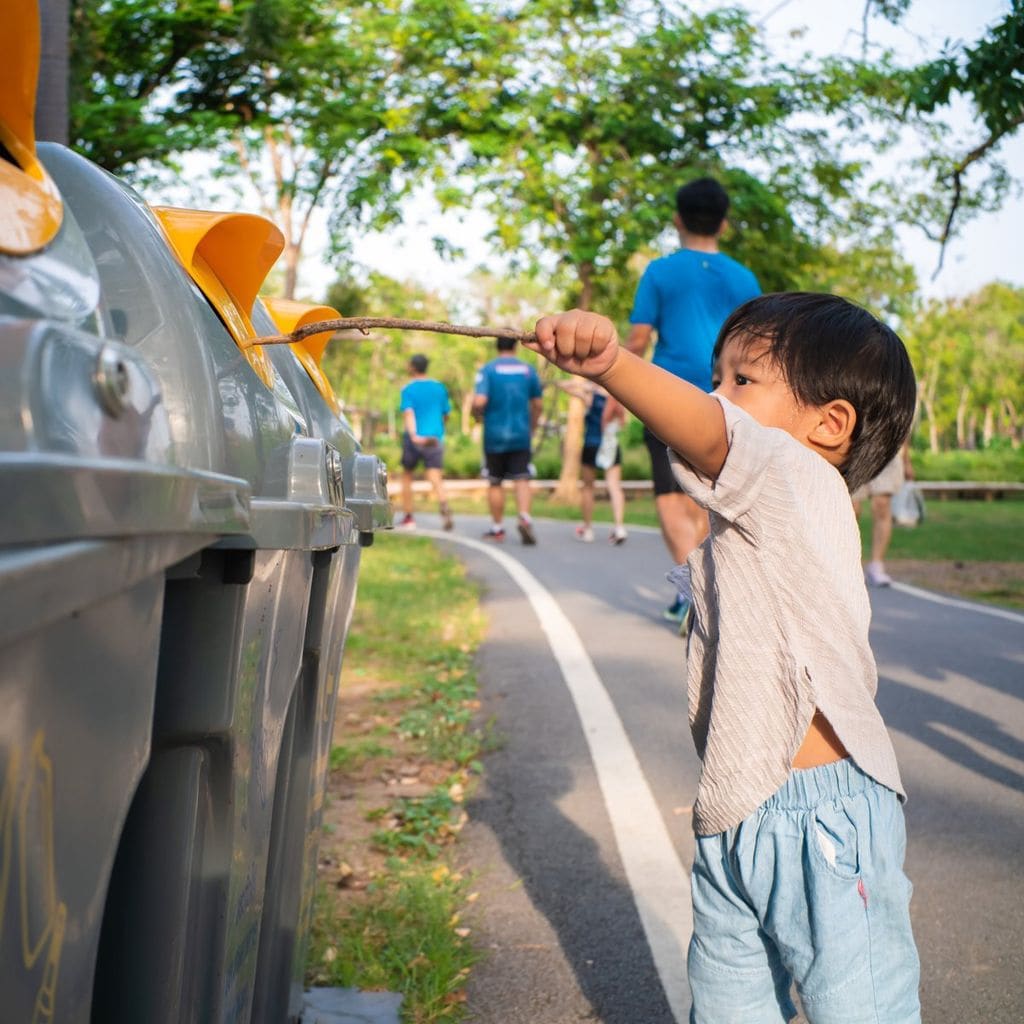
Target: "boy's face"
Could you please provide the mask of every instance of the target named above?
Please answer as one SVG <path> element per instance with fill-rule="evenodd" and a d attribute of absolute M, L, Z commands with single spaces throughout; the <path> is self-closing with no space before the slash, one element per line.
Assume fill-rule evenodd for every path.
<path fill-rule="evenodd" d="M 782 429 L 810 447 L 808 438 L 812 429 L 818 421 L 817 410 L 800 404 L 785 380 L 778 366 L 767 358 L 768 343 L 757 340 L 743 339 L 739 341 L 730 338 L 724 344 L 713 372 L 714 390 L 745 411 L 762 425 Z"/>

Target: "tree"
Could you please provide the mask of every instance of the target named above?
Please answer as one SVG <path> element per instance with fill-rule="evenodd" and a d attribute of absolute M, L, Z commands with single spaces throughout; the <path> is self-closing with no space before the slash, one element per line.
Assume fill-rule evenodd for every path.
<path fill-rule="evenodd" d="M 904 337 L 918 376 L 919 393 L 930 451 L 948 447 L 972 448 L 990 443 L 999 436 L 1014 445 L 1021 443 L 1024 394 L 1024 290 L 996 282 L 967 297 L 929 303 L 904 329 Z"/>
<path fill-rule="evenodd" d="M 227 63 L 230 54 L 244 49 L 250 13 L 259 0 L 223 3 L 218 0 L 183 0 L 171 4 L 153 0 L 71 0 L 70 137 L 72 146 L 88 158 L 113 173 L 132 176 L 147 162 L 160 164 L 185 151 L 206 146 L 230 125 L 231 117 L 217 107 L 197 104 L 193 93 L 212 68 Z"/>
<path fill-rule="evenodd" d="M 1008 13 L 972 45 L 948 43 L 942 55 L 919 66 L 906 77 L 908 107 L 925 116 L 949 106 L 957 96 L 969 101 L 981 132 L 965 145 L 950 145 L 950 134 L 941 126 L 933 127 L 933 145 L 921 164 L 927 178 L 926 186 L 912 194 L 907 205 L 911 219 L 941 246 L 936 275 L 941 268 L 946 244 L 955 236 L 958 220 L 974 211 L 999 209 L 1014 179 L 997 158 L 1000 143 L 1018 131 L 1024 122 L 1024 0 L 1010 0 Z M 970 169 L 984 167 L 988 174 L 980 183 L 968 189 L 967 176 Z"/>
<path fill-rule="evenodd" d="M 688 177 L 708 171 L 721 177 L 733 195 L 732 231 L 724 247 L 751 265 L 769 290 L 789 286 L 795 268 L 807 263 L 818 241 L 839 225 L 854 226 L 852 194 L 861 166 L 837 157 L 837 123 L 851 134 L 864 128 L 858 106 L 897 94 L 883 64 L 873 69 L 836 61 L 795 69 L 772 62 L 746 14 L 733 8 L 701 15 L 656 1 L 638 13 L 634 5 L 616 0 L 582 4 L 566 0 L 536 0 L 515 10 L 516 33 L 501 37 L 500 80 L 492 81 L 488 103 L 480 104 L 480 89 L 467 100 L 452 95 L 444 116 L 464 141 L 451 175 L 437 190 L 443 204 L 467 203 L 470 191 L 486 194 L 496 225 L 492 242 L 518 266 L 564 284 L 570 302 L 588 309 L 596 302 L 621 315 L 633 286 L 623 273 L 634 254 L 653 245 L 670 222 L 675 189 Z M 576 405 L 568 423 L 559 496 L 570 500 L 575 494 L 582 426 L 582 406 Z"/>
<path fill-rule="evenodd" d="M 250 187 L 262 212 L 278 224 L 285 236 L 283 291 L 288 298 L 295 295 L 300 256 L 315 212 L 328 207 L 335 252 L 344 253 L 350 233 L 369 223 L 379 226 L 397 217 L 396 202 L 434 160 L 429 117 L 431 62 L 451 57 L 452 44 L 423 48 L 407 45 L 418 28 L 433 38 L 444 34 L 430 29 L 440 7 L 426 0 L 403 3 L 337 3 L 333 0 L 185 0 L 170 5 L 159 0 L 78 0 L 74 19 L 75 143 L 86 155 L 108 169 L 138 180 L 148 168 L 173 165 L 176 155 L 194 149 L 216 150 L 220 163 L 217 175 Z M 474 35 L 464 45 L 480 42 Z"/>

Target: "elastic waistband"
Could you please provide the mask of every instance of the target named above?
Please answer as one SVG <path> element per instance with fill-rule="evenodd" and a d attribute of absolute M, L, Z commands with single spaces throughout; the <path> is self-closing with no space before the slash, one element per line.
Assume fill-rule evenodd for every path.
<path fill-rule="evenodd" d="M 820 804 L 825 800 L 857 795 L 879 784 L 862 771 L 850 757 L 841 760 L 812 768 L 792 770 L 787 780 L 762 806 L 765 810 L 808 810 Z"/>

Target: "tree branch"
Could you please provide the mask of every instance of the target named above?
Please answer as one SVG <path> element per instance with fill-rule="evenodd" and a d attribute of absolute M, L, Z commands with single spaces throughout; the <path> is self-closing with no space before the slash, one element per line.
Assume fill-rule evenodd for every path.
<path fill-rule="evenodd" d="M 298 328 L 290 334 L 255 337 L 244 341 L 241 347 L 246 348 L 256 346 L 296 343 L 311 335 L 328 332 L 357 330 L 365 335 L 372 328 L 421 331 L 481 338 L 506 338 L 521 342 L 536 341 L 536 334 L 505 327 L 474 327 L 448 323 L 387 317 L 350 317 L 314 322 Z"/>
<path fill-rule="evenodd" d="M 946 246 L 950 238 L 953 223 L 961 201 L 963 188 L 963 177 L 970 166 L 984 157 L 986 153 L 1005 136 L 1024 123 L 1024 112 L 1014 118 L 1001 130 L 994 133 L 964 156 L 953 168 L 952 177 L 953 197 L 941 235 L 939 236 L 940 250 L 938 263 L 932 277 L 933 281 L 942 270 Z"/>

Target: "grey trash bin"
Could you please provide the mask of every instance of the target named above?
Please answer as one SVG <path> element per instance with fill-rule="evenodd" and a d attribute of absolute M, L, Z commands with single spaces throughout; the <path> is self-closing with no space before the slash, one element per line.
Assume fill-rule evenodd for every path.
<path fill-rule="evenodd" d="M 302 382 L 310 380 L 287 349 L 258 360 L 238 346 L 240 329 L 253 331 L 255 291 L 273 260 L 276 229 L 257 218 L 161 210 L 157 219 L 131 191 L 63 148 L 43 147 L 43 157 L 80 223 L 101 275 L 101 312 L 152 369 L 168 407 L 172 450 L 183 464 L 243 478 L 251 488 L 248 528 L 224 536 L 169 569 L 160 644 L 151 756 L 125 827 L 110 885 L 92 1003 L 94 1022 L 277 1021 L 296 1016 L 301 1001 L 302 919 L 307 912 L 336 681 L 355 592 L 361 540 L 391 519 L 378 460 L 359 452 L 347 424 Z"/>
<path fill-rule="evenodd" d="M 7 205 L 0 235 L 0 734 L 0 1015 L 5 1022 L 88 1021 L 109 878 L 129 806 L 149 762 L 167 570 L 225 536 L 249 531 L 249 484 L 245 479 L 204 466 L 184 467 L 175 456 L 173 418 L 149 359 L 118 340 L 102 310 L 100 274 L 78 223 L 66 207 L 37 245 L 6 245 L 12 208 L 34 217 L 38 207 Z M 43 182 L 61 210 L 60 200 L 28 137 L 0 169 L 1 203 L 10 204 Z"/>

